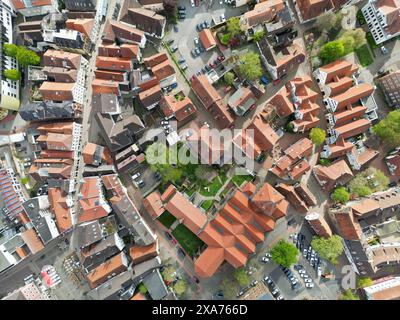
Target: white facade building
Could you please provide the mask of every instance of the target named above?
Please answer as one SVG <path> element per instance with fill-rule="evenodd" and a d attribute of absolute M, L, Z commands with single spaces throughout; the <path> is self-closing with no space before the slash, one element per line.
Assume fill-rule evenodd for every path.
<path fill-rule="evenodd" d="M 398 1 L 394 0 L 369 0 L 369 2 L 362 8 L 362 12 L 364 16 L 373 37 L 376 43 L 380 44 L 400 34 L 400 23 L 399 19 L 400 9 L 400 5 Z"/>

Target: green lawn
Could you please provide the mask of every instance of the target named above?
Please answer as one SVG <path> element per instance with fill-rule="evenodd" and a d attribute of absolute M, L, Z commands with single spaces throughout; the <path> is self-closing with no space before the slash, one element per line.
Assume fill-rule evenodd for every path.
<path fill-rule="evenodd" d="M 247 181 L 250 181 L 254 178 L 250 175 L 237 175 L 232 178 L 232 182 L 237 186 L 239 187 L 242 186 L 243 183 Z"/>
<path fill-rule="evenodd" d="M 201 247 L 205 244 L 201 240 L 186 227 L 182 224 L 179 224 L 172 232 L 172 234 L 179 243 L 187 253 L 188 254 L 192 257 L 193 257 L 200 247 Z"/>
<path fill-rule="evenodd" d="M 206 200 L 202 203 L 201 208 L 202 208 L 206 211 L 208 211 L 212 206 L 214 202 L 213 200 Z"/>
<path fill-rule="evenodd" d="M 176 218 L 171 214 L 167 211 L 166 211 L 158 217 L 158 219 L 165 227 L 169 229 L 172 224 L 176 221 Z"/>
<path fill-rule="evenodd" d="M 375 41 L 373 37 L 371 32 L 367 32 L 366 34 L 366 38 L 369 45 L 372 51 L 373 50 L 375 49 L 378 48 L 378 46 Z"/>
<path fill-rule="evenodd" d="M 368 48 L 367 45 L 364 45 L 357 49 L 356 48 L 356 53 L 361 65 L 361 66 L 365 67 L 373 63 L 373 61 L 374 61 Z"/>
<path fill-rule="evenodd" d="M 202 186 L 200 189 L 199 193 L 204 196 L 215 196 L 221 188 L 223 184 L 220 180 L 219 176 L 216 176 L 211 182 L 211 183 L 206 186 Z"/>
<path fill-rule="evenodd" d="M 364 25 L 366 22 L 366 21 L 362 13 L 361 9 L 360 8 L 357 12 L 356 16 L 357 20 L 358 21 L 360 25 Z"/>

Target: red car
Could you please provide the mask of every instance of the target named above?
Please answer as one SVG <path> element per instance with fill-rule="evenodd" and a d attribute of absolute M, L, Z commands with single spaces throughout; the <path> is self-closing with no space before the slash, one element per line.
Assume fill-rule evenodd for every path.
<path fill-rule="evenodd" d="M 273 84 L 276 85 L 280 83 L 280 79 L 277 79 L 273 81 Z"/>
<path fill-rule="evenodd" d="M 218 56 L 218 58 L 217 59 L 222 62 L 223 60 L 224 62 L 225 58 L 224 56 Z"/>
<path fill-rule="evenodd" d="M 209 63 L 209 65 L 211 68 L 215 68 L 217 66 L 213 63 Z"/>
<path fill-rule="evenodd" d="M 195 0 L 195 6 L 198 7 L 200 3 L 200 0 Z"/>

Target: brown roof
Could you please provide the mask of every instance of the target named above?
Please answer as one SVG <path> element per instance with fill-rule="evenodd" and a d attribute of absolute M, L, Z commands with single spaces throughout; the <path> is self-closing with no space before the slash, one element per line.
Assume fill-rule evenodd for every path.
<path fill-rule="evenodd" d="M 285 3 L 281 0 L 269 0 L 271 1 L 266 1 L 258 3 L 255 5 L 253 10 L 245 12 L 243 16 L 247 23 L 248 27 L 252 27 L 261 23 L 265 23 L 271 21 L 275 17 L 277 13 L 285 8 Z"/>
<path fill-rule="evenodd" d="M 325 12 L 334 8 L 338 9 L 339 8 L 346 3 L 346 0 L 299 0 L 297 3 L 303 20 L 306 21 L 317 17 Z"/>
<path fill-rule="evenodd" d="M 84 177 L 82 185 L 81 183 L 79 202 L 80 207 L 79 222 L 86 222 L 96 220 L 103 217 L 106 217 L 111 210 L 108 205 L 102 193 L 100 182 L 98 177 Z"/>
<path fill-rule="evenodd" d="M 51 209 L 54 214 L 56 218 L 56 224 L 61 234 L 72 227 L 72 220 L 70 212 L 68 206 L 66 202 L 66 197 L 63 193 L 61 189 L 55 188 L 48 188 L 48 195 Z"/>
<path fill-rule="evenodd" d="M 101 284 L 105 282 L 111 277 L 122 272 L 127 270 L 127 260 L 125 255 L 122 251 L 121 253 L 108 260 L 87 274 L 87 279 L 91 288 L 95 288 Z"/>
<path fill-rule="evenodd" d="M 132 62 L 130 58 L 115 57 L 111 57 L 97 56 L 96 61 L 96 67 L 100 69 L 103 69 L 117 71 L 130 71 L 132 68 Z"/>
<path fill-rule="evenodd" d="M 68 19 L 66 22 L 66 27 L 69 29 L 75 30 L 82 33 L 88 37 L 90 37 L 94 22 L 94 19 L 82 18 L 78 19 Z"/>
<path fill-rule="evenodd" d="M 342 109 L 350 104 L 354 104 L 355 103 L 359 100 L 363 98 L 365 98 L 372 94 L 374 90 L 373 86 L 367 83 L 362 83 L 360 84 L 352 87 L 343 93 L 339 94 L 330 98 L 337 102 L 337 110 L 338 110 Z"/>
<path fill-rule="evenodd" d="M 222 101 L 222 99 L 218 93 L 208 80 L 205 75 L 201 75 L 196 77 L 192 80 L 192 87 L 197 96 L 200 100 L 205 108 L 213 115 L 221 127 L 225 128 L 231 125 L 234 121 L 233 117 L 229 112 L 228 107 L 226 103 Z"/>
<path fill-rule="evenodd" d="M 161 63 L 156 65 L 151 68 L 152 72 L 156 77 L 159 82 L 175 74 L 175 70 L 173 66 L 171 65 L 169 60 L 166 60 Z"/>
<path fill-rule="evenodd" d="M 131 258 L 133 264 L 137 264 L 157 256 L 158 254 L 158 243 L 157 241 L 147 246 L 140 246 L 136 245 L 132 246 L 129 250 L 129 254 Z"/>
<path fill-rule="evenodd" d="M 323 189 L 329 190 L 340 180 L 346 180 L 346 183 L 353 175 L 351 170 L 347 164 L 345 160 L 340 160 L 335 162 L 328 166 L 318 165 L 313 168 L 313 172 Z"/>
<path fill-rule="evenodd" d="M 151 193 L 147 196 L 147 197 L 143 199 L 143 205 L 152 218 L 152 219 L 156 219 L 157 218 L 165 211 L 162 199 L 161 200 L 161 195 L 159 191 L 155 191 Z"/>
<path fill-rule="evenodd" d="M 338 135 L 343 137 L 345 139 L 358 135 L 367 131 L 371 125 L 371 121 L 369 119 L 363 118 L 335 128 L 335 130 L 338 134 Z"/>
<path fill-rule="evenodd" d="M 335 143 L 328 146 L 327 147 L 329 148 L 330 152 L 328 159 L 336 158 L 344 155 L 350 151 L 351 151 L 354 146 L 351 142 L 345 141 L 343 137 L 339 137 Z"/>
<path fill-rule="evenodd" d="M 73 94 L 73 90 L 76 84 L 75 83 L 71 83 L 51 82 L 46 81 L 44 82 L 43 82 L 39 89 L 39 91 L 43 97 L 44 100 L 65 101 L 69 101 L 74 100 Z"/>
<path fill-rule="evenodd" d="M 144 36 L 144 32 L 138 29 L 124 23 L 118 21 L 112 20 L 108 20 L 105 25 L 103 35 L 103 42 L 110 43 L 114 43 L 116 39 L 121 39 L 125 41 L 136 43 L 140 44 Z"/>
<path fill-rule="evenodd" d="M 21 233 L 21 236 L 24 241 L 28 247 L 31 254 L 35 254 L 45 248 L 42 242 L 39 238 L 37 234 L 34 229 L 29 229 Z"/>
<path fill-rule="evenodd" d="M 185 96 L 183 99 L 176 99 L 174 95 L 163 96 L 160 102 L 161 109 L 166 117 L 170 117 L 174 116 L 178 122 L 183 120 L 197 113 L 197 110 L 190 98 Z"/>
<path fill-rule="evenodd" d="M 139 99 L 143 106 L 146 107 L 151 105 L 157 102 L 159 102 L 162 96 L 161 88 L 158 84 L 153 87 L 147 90 L 143 91 L 139 93 Z"/>
<path fill-rule="evenodd" d="M 204 228 L 207 223 L 207 216 L 201 212 L 201 210 L 195 206 L 184 197 L 182 193 L 181 193 L 175 189 L 171 193 L 171 190 L 167 190 L 163 195 L 163 201 L 167 203 L 165 203 L 165 209 L 179 220 L 191 231 L 195 234 L 198 234 Z"/>
<path fill-rule="evenodd" d="M 143 61 L 145 65 L 147 68 L 151 68 L 163 62 L 168 60 L 168 55 L 164 52 L 160 52 L 162 53 L 159 53 L 143 59 Z"/>
<path fill-rule="evenodd" d="M 199 33 L 199 38 L 205 49 L 208 50 L 216 46 L 216 41 L 210 29 L 204 29 L 200 32 Z"/>
<path fill-rule="evenodd" d="M 78 69 L 80 65 L 81 57 L 81 55 L 75 53 L 58 50 L 48 49 L 43 55 L 43 64 L 44 66 L 48 66 L 64 68 L 68 67 L 74 69 Z"/>
<path fill-rule="evenodd" d="M 29 6 L 26 6 L 24 1 L 22 0 L 12 0 L 12 2 L 16 10 L 24 9 L 25 8 L 38 7 L 43 6 L 52 5 L 52 1 L 50 0 L 33 0 L 29 2 Z"/>
<path fill-rule="evenodd" d="M 335 80 L 335 79 L 345 77 L 349 77 L 353 75 L 358 69 L 358 66 L 344 59 L 340 59 L 319 68 L 320 73 L 321 72 L 326 73 L 326 78 L 325 83 L 328 83 Z"/>

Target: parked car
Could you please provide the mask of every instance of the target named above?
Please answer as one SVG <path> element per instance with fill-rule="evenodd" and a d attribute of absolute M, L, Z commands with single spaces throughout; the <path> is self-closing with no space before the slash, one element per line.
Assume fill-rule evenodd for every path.
<path fill-rule="evenodd" d="M 180 5 L 179 7 L 178 5 L 178 10 L 184 11 L 185 9 L 186 11 L 186 7 L 182 5 Z"/>
<path fill-rule="evenodd" d="M 176 52 L 178 50 L 178 46 L 176 45 L 172 47 L 171 50 L 172 52 Z"/>
<path fill-rule="evenodd" d="M 198 56 L 198 55 L 195 49 L 192 49 L 191 52 L 192 57 L 195 58 Z"/>
<path fill-rule="evenodd" d="M 199 49 L 200 53 L 203 53 L 205 50 L 203 46 L 201 45 L 200 44 L 197 48 Z"/>
<path fill-rule="evenodd" d="M 268 276 L 264 276 L 263 280 L 264 280 L 265 283 L 270 284 L 273 282 L 271 278 Z"/>
<path fill-rule="evenodd" d="M 388 51 L 385 46 L 381 46 L 380 49 L 383 55 L 384 53 L 384 55 L 389 53 L 388 52 Z"/>
<path fill-rule="evenodd" d="M 175 25 L 173 26 L 174 32 L 178 32 L 179 30 L 179 28 Z"/>
<path fill-rule="evenodd" d="M 260 262 L 267 263 L 269 262 L 269 259 L 268 258 L 263 256 L 263 257 L 260 258 Z"/>
<path fill-rule="evenodd" d="M 221 22 L 225 22 L 226 20 L 225 14 L 223 12 L 220 16 L 220 18 Z"/>
<path fill-rule="evenodd" d="M 141 176 L 140 172 L 135 173 L 133 176 L 132 174 L 132 179 L 134 180 L 140 177 Z"/>
<path fill-rule="evenodd" d="M 258 282 L 259 281 L 255 280 L 251 282 L 250 285 L 251 287 L 255 287 L 258 283 Z"/>
<path fill-rule="evenodd" d="M 245 292 L 244 290 L 240 290 L 237 294 L 237 296 L 236 294 L 237 298 L 241 297 Z"/>
<path fill-rule="evenodd" d="M 174 43 L 174 39 L 171 39 L 167 41 L 167 44 L 170 45 Z"/>
<path fill-rule="evenodd" d="M 305 284 L 306 288 L 313 288 L 314 287 L 314 283 L 307 283 Z"/>
<path fill-rule="evenodd" d="M 269 83 L 269 81 L 266 76 L 262 76 L 260 79 L 260 80 L 264 85 L 268 85 Z M 298 240 L 297 239 L 297 235 L 295 240 L 294 238 L 294 241 Z"/>
<path fill-rule="evenodd" d="M 210 28 L 210 24 L 206 19 L 203 23 L 206 29 L 207 27 L 207 29 Z"/>
<path fill-rule="evenodd" d="M 145 186 L 145 182 L 142 180 L 140 180 L 140 182 L 139 180 L 137 184 L 139 188 L 143 188 Z"/>
<path fill-rule="evenodd" d="M 194 0 L 190 0 L 191 2 L 191 6 L 194 7 L 195 5 L 195 4 Z"/>
<path fill-rule="evenodd" d="M 198 57 L 201 53 L 199 47 L 197 47 L 194 49 Z"/>
<path fill-rule="evenodd" d="M 185 70 L 189 67 L 187 66 L 189 65 L 185 64 L 181 66 L 182 70 Z"/>
<path fill-rule="evenodd" d="M 196 25 L 196 29 L 199 33 L 202 29 L 202 23 L 201 25 L 200 23 Z"/>
<path fill-rule="evenodd" d="M 194 38 L 194 43 L 196 46 L 199 45 L 199 38 L 197 37 Z"/>
<path fill-rule="evenodd" d="M 159 173 L 158 171 L 154 173 L 154 176 L 156 180 L 161 180 L 162 176 L 161 177 L 160 171 Z"/>
<path fill-rule="evenodd" d="M 283 296 L 282 295 L 278 295 L 276 298 L 276 300 L 284 300 Z"/>
<path fill-rule="evenodd" d="M 182 64 L 183 62 L 184 64 L 185 60 L 186 59 L 182 58 L 178 60 L 178 63 Z"/>

